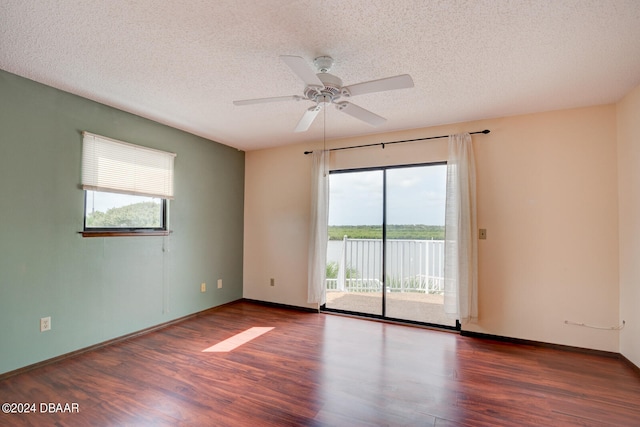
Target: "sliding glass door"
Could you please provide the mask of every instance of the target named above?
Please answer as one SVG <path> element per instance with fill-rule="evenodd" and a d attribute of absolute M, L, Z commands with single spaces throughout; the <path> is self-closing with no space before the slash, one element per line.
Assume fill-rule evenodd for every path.
<path fill-rule="evenodd" d="M 383 276 L 383 235 L 383 170 L 365 170 L 346 173 L 336 173 L 330 175 L 330 189 L 329 238 L 327 260 L 327 297 L 326 308 L 369 315 L 382 316 Z"/>
<path fill-rule="evenodd" d="M 444 265 L 444 217 L 446 186 L 446 164 L 431 164 L 427 165 L 382 168 L 333 172 L 330 178 L 330 203 L 327 278 L 327 302 L 323 309 L 404 321 L 455 328 L 457 321 L 446 316 L 443 309 Z"/>
<path fill-rule="evenodd" d="M 390 318 L 455 327 L 456 321 L 445 315 L 443 306 L 444 280 L 444 230 L 446 183 L 446 164 L 396 168 L 386 170 L 386 232 L 385 247 L 386 283 L 385 316 Z"/>

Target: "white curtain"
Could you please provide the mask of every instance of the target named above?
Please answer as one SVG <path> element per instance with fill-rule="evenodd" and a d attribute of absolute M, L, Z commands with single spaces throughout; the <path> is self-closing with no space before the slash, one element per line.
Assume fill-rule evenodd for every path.
<path fill-rule="evenodd" d="M 316 303 L 320 305 L 325 304 L 326 259 L 328 235 L 329 191 L 329 175 L 324 158 L 329 156 L 327 151 L 314 151 L 312 155 L 312 178 L 310 224 L 310 229 L 308 259 L 308 303 Z"/>
<path fill-rule="evenodd" d="M 475 163 L 471 138 L 469 133 L 450 135 L 448 143 L 447 181 L 446 200 L 445 227 L 445 283 L 444 308 L 446 313 L 459 319 L 461 324 L 477 321 L 478 314 L 477 299 L 477 245 L 476 232 L 477 228 L 476 211 L 476 190 Z"/>

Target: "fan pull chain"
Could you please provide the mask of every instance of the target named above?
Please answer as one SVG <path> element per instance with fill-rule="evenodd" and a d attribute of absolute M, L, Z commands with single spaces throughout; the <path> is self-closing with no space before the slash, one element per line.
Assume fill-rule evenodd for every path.
<path fill-rule="evenodd" d="M 326 105 L 324 109 L 323 107 L 323 144 L 324 158 L 323 156 L 324 162 L 324 174 L 325 178 L 327 176 L 328 168 L 328 163 L 330 154 L 327 152 L 326 147 L 326 109 L 327 111 Z"/>

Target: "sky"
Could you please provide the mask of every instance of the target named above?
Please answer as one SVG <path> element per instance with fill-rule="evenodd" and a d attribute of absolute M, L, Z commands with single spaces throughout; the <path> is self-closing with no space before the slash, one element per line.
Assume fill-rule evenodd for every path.
<path fill-rule="evenodd" d="M 432 165 L 387 169 L 387 224 L 411 224 L 444 225 L 446 186 L 446 165 Z M 383 170 L 338 173 L 331 173 L 330 178 L 330 202 L 329 225 L 380 225 L 382 221 L 382 192 Z"/>
<path fill-rule="evenodd" d="M 109 209 L 152 200 L 157 202 L 160 199 L 143 196 L 137 196 L 103 192 L 87 191 L 87 213 L 91 213 L 93 210 L 98 211 L 105 212 Z"/>

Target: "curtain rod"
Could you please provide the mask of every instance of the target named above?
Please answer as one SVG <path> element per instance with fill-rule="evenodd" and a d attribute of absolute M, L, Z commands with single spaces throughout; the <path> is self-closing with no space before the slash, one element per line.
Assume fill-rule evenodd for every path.
<path fill-rule="evenodd" d="M 369 144 L 354 146 L 332 148 L 327 151 L 334 151 L 359 148 L 375 146 L 381 145 L 384 150 L 385 145 L 395 144 L 399 143 L 412 142 L 426 140 L 445 138 L 449 137 L 449 135 L 444 135 L 440 136 L 437 136 L 422 138 L 395 141 Z M 470 132 L 469 135 L 478 134 L 486 134 L 490 133 L 490 130 L 486 129 L 482 131 Z M 313 153 L 313 151 L 305 151 L 304 153 L 305 155 Z"/>

